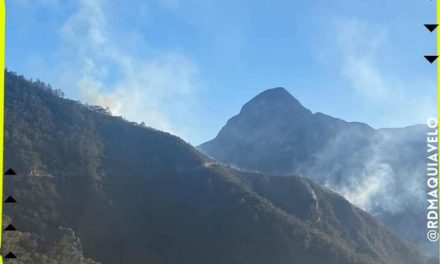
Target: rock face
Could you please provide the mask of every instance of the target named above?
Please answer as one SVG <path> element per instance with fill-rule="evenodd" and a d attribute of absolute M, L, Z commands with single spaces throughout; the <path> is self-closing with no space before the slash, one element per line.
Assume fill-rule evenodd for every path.
<path fill-rule="evenodd" d="M 424 165 L 426 132 L 425 126 L 419 125 L 405 128 L 387 129 L 374 129 L 367 124 L 356 122 L 348 122 L 320 113 L 313 113 L 304 107 L 285 88 L 274 88 L 262 92 L 243 106 L 239 114 L 231 118 L 214 139 L 199 146 L 199 150 L 220 162 L 247 170 L 280 175 L 300 174 L 313 179 L 339 193 L 355 204 L 363 208 L 379 218 L 398 234 L 407 239 L 418 244 L 429 253 L 436 254 L 438 248 L 426 241 L 425 218 L 425 169 Z"/>

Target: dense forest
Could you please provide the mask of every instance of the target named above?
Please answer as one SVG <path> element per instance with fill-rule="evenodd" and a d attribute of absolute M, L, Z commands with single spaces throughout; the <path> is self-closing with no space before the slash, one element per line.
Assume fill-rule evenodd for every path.
<path fill-rule="evenodd" d="M 10 263 L 117 264 L 143 263 L 174 264 L 272 264 L 300 263 L 305 264 L 331 263 L 346 264 L 429 264 L 439 262 L 426 257 L 414 247 L 396 237 L 367 213 L 352 205 L 339 195 L 321 187 L 312 181 L 298 176 L 287 177 L 264 175 L 241 171 L 219 164 L 200 153 L 190 145 L 175 136 L 113 116 L 104 109 L 63 98 L 63 94 L 40 81 L 32 81 L 11 72 L 6 72 L 6 99 L 5 166 L 16 170 L 17 176 L 5 176 L 5 198 L 12 194 L 17 203 L 5 204 L 4 226 L 12 223 L 18 230 L 14 232 L 5 232 L 3 254 L 11 251 L 18 257 Z"/>

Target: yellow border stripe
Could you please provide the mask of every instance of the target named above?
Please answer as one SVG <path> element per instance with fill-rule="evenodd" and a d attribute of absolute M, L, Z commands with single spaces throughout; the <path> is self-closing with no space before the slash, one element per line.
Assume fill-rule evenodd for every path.
<path fill-rule="evenodd" d="M 4 167 L 3 169 L 4 147 L 4 107 L 5 81 L 4 77 L 5 73 L 5 39 L 6 17 L 6 12 L 5 1 L 1 1 L 0 6 L 0 196 L 2 200 L 0 202 L 0 249 L 2 246 L 3 214 L 3 175 Z M 3 258 L 1 255 L 0 260 L 0 264 L 3 264 Z"/>

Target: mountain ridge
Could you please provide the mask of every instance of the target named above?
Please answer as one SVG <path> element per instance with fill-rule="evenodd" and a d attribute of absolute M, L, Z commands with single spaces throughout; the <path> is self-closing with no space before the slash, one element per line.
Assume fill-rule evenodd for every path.
<path fill-rule="evenodd" d="M 111 115 L 100 107 L 85 105 L 62 97 L 61 93 L 40 82 L 32 82 L 7 71 L 6 76 L 6 99 L 5 166 L 13 168 L 19 176 L 5 178 L 5 194 L 14 196 L 19 205 L 5 208 L 5 224 L 13 223 L 19 231 L 5 236 L 4 249 L 12 250 L 23 263 L 65 264 L 176 263 L 200 264 L 249 263 L 255 264 L 322 263 L 329 261 L 340 264 L 435 264 L 412 246 L 396 237 L 366 213 L 349 203 L 342 197 L 320 187 L 311 180 L 295 176 L 288 178 L 242 172 L 214 162 L 177 137 Z M 276 191 L 283 186 L 283 192 Z"/>
<path fill-rule="evenodd" d="M 222 163 L 245 170 L 269 174 L 286 175 L 297 174 L 306 176 L 344 196 L 352 202 L 377 216 L 395 232 L 418 245 L 431 254 L 436 254 L 438 249 L 426 240 L 424 232 L 424 184 L 424 145 L 426 126 L 416 125 L 403 128 L 386 128 L 376 129 L 363 122 L 350 122 L 321 113 L 313 113 L 305 108 L 295 99 L 272 101 L 280 96 L 273 96 L 273 92 L 282 94 L 284 98 L 295 98 L 285 89 L 269 89 L 261 93 L 244 104 L 239 113 L 228 120 L 214 139 L 207 141 L 197 147 L 201 152 Z M 418 228 L 410 230 L 405 228 L 405 221 Z"/>

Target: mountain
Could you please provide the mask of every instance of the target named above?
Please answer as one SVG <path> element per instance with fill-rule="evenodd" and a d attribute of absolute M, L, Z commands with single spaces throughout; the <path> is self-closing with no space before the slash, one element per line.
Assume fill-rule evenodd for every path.
<path fill-rule="evenodd" d="M 10 72 L 6 72 L 6 106 L 5 165 L 14 169 L 18 176 L 5 176 L 5 198 L 11 194 L 18 203 L 5 205 L 4 225 L 14 224 L 18 232 L 5 232 L 3 252 L 13 251 L 21 263 L 105 264 L 136 263 L 222 264 L 315 263 L 362 264 L 432 264 L 439 260 L 428 259 L 414 247 L 396 237 L 367 213 L 351 204 L 340 195 L 319 186 L 311 180 L 298 176 L 284 177 L 265 175 L 241 171 L 216 163 L 179 138 L 111 115 L 104 109 L 63 98 L 63 94 L 40 81 L 31 81 Z"/>
<path fill-rule="evenodd" d="M 405 128 L 387 129 L 375 129 L 366 124 L 358 122 L 349 122 L 320 113 L 313 113 L 307 109 L 284 88 L 274 88 L 262 92 L 243 106 L 239 114 L 230 119 L 214 139 L 199 146 L 199 150 L 218 161 L 242 169 L 264 173 L 283 175 L 297 174 L 306 176 L 344 196 L 349 200 L 377 217 L 397 234 L 417 244 L 428 253 L 437 255 L 438 251 L 437 246 L 426 239 L 426 195 L 425 184 L 426 126 L 418 125 Z"/>

